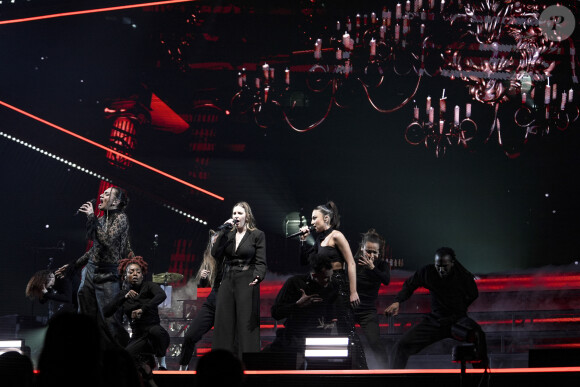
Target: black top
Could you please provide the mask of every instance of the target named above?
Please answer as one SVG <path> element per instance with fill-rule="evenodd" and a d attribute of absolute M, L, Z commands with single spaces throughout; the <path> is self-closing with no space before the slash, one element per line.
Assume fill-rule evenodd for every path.
<path fill-rule="evenodd" d="M 466 315 L 468 307 L 478 296 L 478 290 L 473 275 L 465 270 L 460 270 L 457 265 L 453 267 L 447 278 L 441 278 L 438 273 L 433 263 L 422 268 L 404 282 L 402 289 L 395 297 L 395 302 L 403 302 L 411 297 L 414 291 L 420 287 L 424 287 L 430 291 L 431 299 L 431 313 L 438 317 L 458 317 Z"/>
<path fill-rule="evenodd" d="M 291 331 L 295 334 L 307 333 L 311 333 L 317 329 L 321 322 L 329 323 L 336 318 L 334 307 L 334 302 L 337 296 L 337 292 L 332 282 L 325 288 L 321 287 L 316 281 L 312 279 L 310 274 L 305 275 L 297 275 L 289 278 L 284 284 L 277 296 L 273 306 L 271 308 L 272 317 L 276 320 L 280 320 L 286 318 L 285 325 L 286 329 Z M 324 299 L 322 302 L 309 305 L 305 307 L 300 307 L 295 304 L 300 299 L 301 293 L 300 289 L 303 289 L 307 295 L 317 294 Z"/>
<path fill-rule="evenodd" d="M 257 229 L 251 230 L 247 230 L 239 244 L 237 249 L 235 249 L 235 235 L 237 231 L 235 230 L 227 232 L 220 231 L 217 239 L 212 248 L 211 254 L 216 260 L 219 269 L 214 287 L 219 287 L 219 283 L 217 279 L 222 277 L 222 271 L 228 270 L 228 266 L 247 266 L 253 270 L 253 278 L 258 278 L 260 282 L 265 278 L 266 272 L 266 247 L 265 234 L 261 231 Z"/>
<path fill-rule="evenodd" d="M 356 308 L 361 309 L 376 309 L 376 302 L 381 283 L 387 286 L 390 282 L 390 269 L 388 263 L 384 260 L 376 260 L 374 263 L 374 269 L 370 270 L 368 267 L 357 264 L 357 272 L 356 276 L 357 280 L 357 290 L 360 300 L 360 305 Z"/>
<path fill-rule="evenodd" d="M 166 298 L 166 294 L 159 284 L 151 282 L 144 282 L 138 287 L 133 288 L 139 295 L 134 298 L 124 298 L 130 289 L 125 283 L 124 289 L 103 309 L 105 317 L 110 317 L 121 307 L 124 313 L 130 321 L 131 328 L 136 331 L 149 326 L 161 324 L 158 312 L 158 307 Z M 131 311 L 142 309 L 143 313 L 140 319 L 131 319 Z"/>
<path fill-rule="evenodd" d="M 94 263 L 117 264 L 122 258 L 127 258 L 131 249 L 129 239 L 129 224 L 127 216 L 124 212 L 117 210 L 110 210 L 107 215 L 98 218 L 92 214 L 87 218 L 87 235 L 93 242 L 92 247 L 81 257 L 76 262 L 77 267 L 86 265 L 90 258 Z"/>
<path fill-rule="evenodd" d="M 344 265 L 345 259 L 339 249 L 333 246 L 321 246 L 322 241 L 333 231 L 333 229 L 329 229 L 324 232 L 318 234 L 315 240 L 315 244 L 311 246 L 302 243 L 301 250 L 301 265 L 309 265 L 309 257 L 314 254 L 317 254 L 326 256 L 330 259 L 331 263 L 339 262 Z"/>

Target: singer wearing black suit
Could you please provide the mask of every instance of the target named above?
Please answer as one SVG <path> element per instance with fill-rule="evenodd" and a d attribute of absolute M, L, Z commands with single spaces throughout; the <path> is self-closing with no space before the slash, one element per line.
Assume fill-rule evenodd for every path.
<path fill-rule="evenodd" d="M 212 254 L 223 269 L 222 280 L 219 288 L 215 320 L 212 349 L 224 349 L 234 352 L 236 341 L 238 344 L 238 356 L 245 352 L 260 352 L 260 337 L 259 326 L 260 322 L 259 283 L 264 279 L 266 272 L 266 245 L 264 233 L 255 227 L 255 221 L 250 206 L 245 202 L 239 202 L 233 207 L 232 218 L 225 223 L 231 227 L 222 228 L 212 249 Z"/>
<path fill-rule="evenodd" d="M 97 323 L 101 332 L 102 345 L 106 348 L 114 348 L 118 345 L 125 346 L 128 339 L 127 334 L 122 325 L 122 315 L 120 311 L 105 319 L 103 308 L 114 299 L 120 290 L 120 279 L 116 269 L 120 260 L 127 257 L 131 251 L 129 240 L 129 222 L 124 210 L 128 202 L 127 196 L 122 189 L 115 187 L 110 187 L 101 194 L 98 209 L 104 212 L 104 216 L 96 218 L 92 204 L 89 200 L 80 207 L 78 211 L 87 214 L 87 238 L 93 242 L 92 247 L 81 257 L 76 261 L 75 266 L 79 268 L 84 266 L 78 293 L 79 313 L 87 315 L 94 319 Z"/>

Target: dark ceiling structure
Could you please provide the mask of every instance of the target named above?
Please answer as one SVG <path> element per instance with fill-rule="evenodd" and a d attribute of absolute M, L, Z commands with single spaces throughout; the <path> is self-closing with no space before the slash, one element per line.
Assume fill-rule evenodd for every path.
<path fill-rule="evenodd" d="M 413 116 L 414 101 L 437 100 L 445 88 L 449 111 L 473 99 L 459 77 L 426 77 L 407 105 L 385 115 L 371 108 L 360 85 L 352 88 L 345 77 L 334 99 L 337 104 L 319 126 L 302 134 L 288 127 L 278 111 L 269 111 L 262 94 L 245 95 L 246 110 L 232 103 L 243 71 L 251 85 L 266 63 L 275 69 L 276 82 L 282 82 L 285 68 L 290 68 L 294 94 L 279 105 L 312 107 L 293 122 L 303 124 L 325 113 L 329 104 L 303 92 L 299 86 L 324 78 L 312 78 L 316 37 L 327 39 L 338 20 L 373 11 L 380 15 L 384 6 L 395 11 L 396 1 L 200 1 L 158 2 L 143 6 L 134 1 L 18 1 L 0 3 L 0 169 L 3 182 L 0 199 L 5 205 L 1 238 L 2 292 L 16 301 L 0 314 L 22 312 L 21 299 L 28 276 L 54 258 L 57 265 L 76 258 L 85 250 L 84 221 L 71 215 L 85 199 L 97 196 L 101 180 L 127 188 L 131 197 L 130 216 L 135 249 L 152 263 L 153 272 L 194 269 L 180 266 L 180 257 L 202 253 L 210 227 L 216 227 L 229 217 L 232 205 L 241 200 L 248 201 L 268 239 L 270 270 L 280 274 L 299 270 L 296 242 L 285 239 L 289 220 L 310 216 L 312 207 L 333 199 L 341 210 L 343 230 L 354 250 L 360 234 L 373 227 L 386 237 L 394 258 L 402 259 L 410 270 L 430 260 L 434 250 L 445 244 L 456 249 L 459 258 L 474 272 L 486 273 L 550 265 L 572 265 L 579 257 L 580 185 L 576 184 L 580 163 L 578 120 L 564 131 L 553 130 L 508 147 L 496 141 L 498 118 L 507 134 L 514 125 L 507 111 L 518 103 L 509 102 L 494 116 L 494 103 L 473 101 L 473 118 L 481 128 L 468 149 L 458 146 L 448 147 L 444 157 L 436 157 L 431 148 L 409 145 L 404 133 Z M 392 108 L 414 89 L 415 78 L 385 73 L 381 103 Z M 547 57 L 570 72 L 570 46 Z M 118 119 L 131 125 L 131 132 L 115 126 Z M 335 55 L 336 46 L 325 46 L 324 56 Z M 434 33 L 433 51 L 439 50 L 440 35 Z M 578 30 L 569 40 L 578 44 Z M 111 155 L 96 143 L 119 153 Z M 256 106 L 264 109 L 256 119 Z"/>

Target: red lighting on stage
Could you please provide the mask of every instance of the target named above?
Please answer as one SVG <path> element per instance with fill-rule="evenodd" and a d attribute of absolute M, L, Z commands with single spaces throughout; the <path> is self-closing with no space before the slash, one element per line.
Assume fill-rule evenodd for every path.
<path fill-rule="evenodd" d="M 195 0 L 165 0 L 167 1 L 162 1 L 143 3 L 120 6 L 93 9 L 87 10 L 75 11 L 30 17 L 17 19 L 7 20 L 0 21 L 0 25 L 20 23 L 25 22 L 48 19 L 71 16 L 107 12 L 127 9 L 138 8 L 171 4 L 177 3 L 191 2 Z"/>
<path fill-rule="evenodd" d="M 189 187 L 223 201 L 224 198 L 216 194 L 174 176 L 142 162 L 98 143 L 71 131 L 50 122 L 16 107 L 2 101 L 0 101 L 0 104 L 8 108 L 35 120 L 76 138 L 96 147 L 100 148 L 117 156 L 125 159 L 152 171 Z"/>

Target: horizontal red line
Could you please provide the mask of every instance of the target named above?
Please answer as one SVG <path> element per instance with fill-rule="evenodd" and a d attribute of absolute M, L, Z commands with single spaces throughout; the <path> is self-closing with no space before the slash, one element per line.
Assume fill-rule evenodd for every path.
<path fill-rule="evenodd" d="M 378 375 L 417 374 L 457 374 L 461 373 L 461 369 L 403 369 L 399 370 L 271 370 L 255 371 L 247 370 L 243 372 L 248 375 L 298 375 L 302 374 L 307 375 Z M 493 374 L 544 373 L 580 373 L 580 367 L 545 367 L 543 368 L 513 368 L 493 369 Z M 195 374 L 197 371 L 157 371 L 156 369 L 155 374 Z M 480 374 L 485 371 L 482 369 L 466 369 L 465 372 L 471 374 Z"/>

